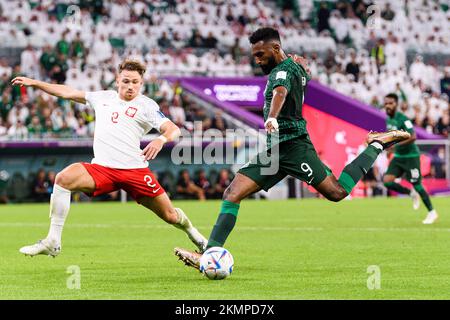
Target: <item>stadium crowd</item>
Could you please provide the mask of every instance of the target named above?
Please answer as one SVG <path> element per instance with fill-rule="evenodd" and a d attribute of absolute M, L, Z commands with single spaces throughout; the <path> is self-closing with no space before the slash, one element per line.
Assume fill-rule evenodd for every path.
<path fill-rule="evenodd" d="M 10 79 L 19 75 L 65 84 L 87 91 L 113 88 L 115 68 L 123 56 L 144 60 L 148 68 L 145 79 L 145 94 L 157 100 L 163 112 L 178 124 L 192 130 L 194 121 L 201 120 L 205 129 L 216 124 L 227 126 L 219 114 L 217 122 L 182 94 L 182 88 L 161 78 L 166 75 L 242 76 L 259 71 L 249 58 L 247 35 L 258 25 L 278 26 L 282 35 L 283 46 L 289 51 L 304 54 L 310 59 L 313 78 L 341 92 L 377 107 L 381 106 L 383 96 L 389 92 L 397 92 L 401 98 L 401 108 L 415 123 L 431 132 L 447 136 L 449 132 L 449 107 L 450 67 L 447 60 L 450 50 L 450 11 L 445 1 L 414 0 L 393 2 L 385 1 L 314 1 L 310 0 L 274 1 L 241 0 L 225 1 L 190 1 L 186 0 L 157 2 L 152 1 L 102 0 L 14 1 L 0 0 L 0 40 L 3 47 L 23 47 L 19 63 L 13 65 L 6 59 L 0 59 L 0 138 L 19 139 L 38 137 L 83 137 L 93 135 L 94 117 L 91 108 L 55 99 L 41 92 L 9 86 Z M 447 66 L 425 61 L 420 54 L 410 65 L 407 60 L 408 49 L 423 55 L 431 52 L 445 55 Z"/>

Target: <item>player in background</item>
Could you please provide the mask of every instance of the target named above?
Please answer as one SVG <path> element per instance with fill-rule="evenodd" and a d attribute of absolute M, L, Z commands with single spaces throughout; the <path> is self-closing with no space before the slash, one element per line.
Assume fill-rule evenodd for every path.
<path fill-rule="evenodd" d="M 181 208 L 174 208 L 168 196 L 148 166 L 148 162 L 155 158 L 165 143 L 177 139 L 181 133 L 180 129 L 161 112 L 156 102 L 140 93 L 142 89 L 145 66 L 137 61 L 125 60 L 120 65 L 116 79 L 117 91 L 113 90 L 90 92 L 83 92 L 64 85 L 52 84 L 24 77 L 17 77 L 12 80 L 12 85 L 30 86 L 44 91 L 52 95 L 84 104 L 88 104 L 94 109 L 96 118 L 93 146 L 94 158 L 91 163 L 76 163 L 70 165 L 57 174 L 50 202 L 50 214 L 51 220 L 50 229 L 46 238 L 33 245 L 22 247 L 19 252 L 31 256 L 42 254 L 55 257 L 61 250 L 61 239 L 63 227 L 70 208 L 72 191 L 83 192 L 90 196 L 96 196 L 122 189 L 129 193 L 134 200 L 152 211 L 165 221 L 184 231 L 199 249 L 203 250 L 207 241 L 192 224 Z M 152 141 L 141 151 L 140 141 L 153 127 L 162 134 Z"/>
<path fill-rule="evenodd" d="M 438 214 L 433 208 L 430 198 L 422 184 L 422 179 L 420 167 L 420 152 L 418 146 L 414 143 L 416 136 L 412 122 L 403 114 L 397 110 L 398 102 L 398 96 L 392 93 L 385 96 L 384 101 L 384 106 L 387 116 L 386 124 L 388 130 L 394 130 L 403 129 L 411 134 L 410 138 L 397 144 L 393 150 L 394 155 L 383 178 L 384 185 L 389 189 L 402 194 L 410 195 L 413 200 L 413 207 L 416 211 L 420 205 L 420 197 L 428 211 L 427 217 L 423 220 L 423 224 L 433 224 L 438 218 Z M 395 182 L 395 179 L 402 176 L 404 173 L 407 180 L 413 185 L 412 189 L 407 188 Z"/>
<path fill-rule="evenodd" d="M 306 182 L 331 201 L 337 202 L 347 197 L 358 182 L 367 172 L 381 152 L 392 145 L 409 138 L 410 134 L 404 131 L 396 130 L 384 133 L 370 132 L 366 139 L 368 147 L 349 164 L 344 168 L 338 180 L 331 171 L 319 158 L 306 130 L 306 122 L 302 115 L 302 110 L 307 82 L 311 79 L 305 68 L 305 61 L 300 57 L 288 57 L 282 49 L 278 31 L 272 28 L 259 28 L 249 38 L 251 45 L 251 51 L 255 61 L 268 76 L 265 92 L 265 104 L 263 110 L 267 140 L 267 151 L 263 151 L 239 170 L 229 187 L 224 192 L 220 213 L 209 238 L 207 249 L 216 246 L 222 247 L 235 225 L 241 201 L 248 196 L 262 189 L 267 190 L 289 175 Z M 201 254 L 180 248 L 175 248 L 175 254 L 187 265 L 198 268 Z M 273 162 L 267 163 L 264 159 L 277 148 L 279 153 L 273 159 L 279 163 L 278 172 L 271 174 L 265 174 L 266 169 L 271 166 Z"/>

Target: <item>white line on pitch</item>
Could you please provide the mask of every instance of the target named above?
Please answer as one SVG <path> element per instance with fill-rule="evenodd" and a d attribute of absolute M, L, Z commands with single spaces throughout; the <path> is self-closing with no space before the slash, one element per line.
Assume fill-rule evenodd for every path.
<path fill-rule="evenodd" d="M 263 227 L 265 226 L 257 227 L 241 226 L 237 228 L 237 230 L 256 231 L 325 231 L 340 230 L 353 231 L 376 232 L 406 232 L 425 231 L 450 232 L 450 228 L 444 228 L 434 227 L 430 228 L 426 227 L 421 228 L 415 227 L 410 228 L 388 227 L 326 227 L 327 228 L 319 227 Z M 69 223 L 65 226 L 68 228 L 102 228 L 109 229 L 107 228 L 128 229 L 172 229 L 173 227 L 169 225 L 157 225 L 121 224 L 89 224 Z M 30 223 L 11 222 L 7 223 L 0 223 L 0 227 L 29 227 L 44 228 L 50 225 L 46 223 Z M 213 226 L 198 226 L 199 229 L 209 229 Z"/>

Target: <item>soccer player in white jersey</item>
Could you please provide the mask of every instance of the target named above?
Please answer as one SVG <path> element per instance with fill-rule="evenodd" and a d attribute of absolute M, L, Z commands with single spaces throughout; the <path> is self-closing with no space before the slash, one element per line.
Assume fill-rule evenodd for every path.
<path fill-rule="evenodd" d="M 79 163 L 71 164 L 56 175 L 55 183 L 50 202 L 50 211 L 51 223 L 49 232 L 46 238 L 33 245 L 22 247 L 19 252 L 32 256 L 40 254 L 55 256 L 61 252 L 61 237 L 64 223 L 70 209 L 71 191 L 81 191 L 90 196 L 96 196 L 122 189 L 129 193 L 133 199 L 158 215 L 163 220 L 186 232 L 193 243 L 202 251 L 206 245 L 208 240 L 199 233 L 182 210 L 174 207 L 165 191 L 160 185 L 149 168 L 148 161 L 155 158 L 165 143 L 177 139 L 181 133 L 179 128 L 161 113 L 156 102 L 140 93 L 143 83 L 144 65 L 134 60 L 125 60 L 120 64 L 116 81 L 117 91 L 111 90 L 91 92 L 83 92 L 64 85 L 52 84 L 24 77 L 17 77 L 12 80 L 12 85 L 30 86 L 44 91 L 52 95 L 84 104 L 88 103 L 95 111 L 96 120 L 93 146 L 94 158 L 91 163 Z M 141 151 L 140 139 L 154 127 L 162 134 L 152 141 Z"/>

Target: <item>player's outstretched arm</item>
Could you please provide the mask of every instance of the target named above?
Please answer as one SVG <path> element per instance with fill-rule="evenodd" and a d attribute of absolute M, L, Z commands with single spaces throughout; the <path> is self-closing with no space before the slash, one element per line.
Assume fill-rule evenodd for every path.
<path fill-rule="evenodd" d="M 278 130 L 278 125 L 277 118 L 281 110 L 286 98 L 288 91 L 284 86 L 277 86 L 273 91 L 273 97 L 271 103 L 269 112 L 268 117 L 265 123 L 265 128 L 268 133 L 272 133 Z"/>
<path fill-rule="evenodd" d="M 155 159 L 157 155 L 161 150 L 163 146 L 166 142 L 174 141 L 181 135 L 181 131 L 177 125 L 170 121 L 166 121 L 161 125 L 160 129 L 161 135 L 151 142 L 143 149 L 142 153 L 145 157 L 145 161 Z"/>
<path fill-rule="evenodd" d="M 49 94 L 55 96 L 65 99 L 73 100 L 73 101 L 85 104 L 86 103 L 85 96 L 85 92 L 83 91 L 77 90 L 65 85 L 56 84 L 52 84 L 29 78 L 20 76 L 15 78 L 11 81 L 12 85 L 26 86 L 30 86 L 44 91 Z"/>

